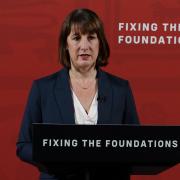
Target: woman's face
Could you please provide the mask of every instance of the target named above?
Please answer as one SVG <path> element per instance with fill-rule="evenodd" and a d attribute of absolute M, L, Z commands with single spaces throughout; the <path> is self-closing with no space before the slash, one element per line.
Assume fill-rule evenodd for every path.
<path fill-rule="evenodd" d="M 71 68 L 87 70 L 91 70 L 90 69 L 95 67 L 99 51 L 99 40 L 96 33 L 90 34 L 83 34 L 75 32 L 73 28 L 67 38 L 67 48 L 69 52 L 71 65 Z"/>

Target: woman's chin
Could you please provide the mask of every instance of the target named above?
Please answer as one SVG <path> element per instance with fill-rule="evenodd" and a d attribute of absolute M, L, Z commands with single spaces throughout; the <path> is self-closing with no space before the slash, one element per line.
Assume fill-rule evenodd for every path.
<path fill-rule="evenodd" d="M 83 61 L 85 62 L 82 62 L 78 64 L 78 68 L 86 70 L 91 70 L 89 69 L 94 68 L 95 64 L 94 66 L 94 63 L 87 61 Z"/>

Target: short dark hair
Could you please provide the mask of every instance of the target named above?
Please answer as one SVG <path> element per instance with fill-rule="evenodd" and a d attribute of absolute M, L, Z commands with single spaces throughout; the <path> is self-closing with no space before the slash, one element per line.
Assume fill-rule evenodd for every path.
<path fill-rule="evenodd" d="M 73 11 L 72 11 L 66 18 L 62 25 L 62 26 L 59 38 L 59 51 L 60 63 L 64 66 L 68 68 L 72 67 L 71 66 L 69 53 L 67 49 L 67 38 L 70 33 L 73 26 L 79 31 L 83 34 L 87 34 L 96 33 L 99 40 L 100 45 L 99 48 L 99 52 L 96 63 L 96 67 L 102 66 L 106 66 L 108 63 L 108 59 L 110 55 L 110 51 L 109 47 L 104 31 L 103 24 L 99 17 L 98 17 L 96 13 L 88 9 L 77 9 Z"/>

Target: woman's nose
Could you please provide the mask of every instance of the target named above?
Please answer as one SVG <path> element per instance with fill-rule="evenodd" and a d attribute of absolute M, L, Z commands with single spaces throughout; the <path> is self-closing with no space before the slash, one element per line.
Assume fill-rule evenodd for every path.
<path fill-rule="evenodd" d="M 89 46 L 89 43 L 87 38 L 85 37 L 81 39 L 80 45 L 80 49 L 83 50 L 88 50 Z"/>

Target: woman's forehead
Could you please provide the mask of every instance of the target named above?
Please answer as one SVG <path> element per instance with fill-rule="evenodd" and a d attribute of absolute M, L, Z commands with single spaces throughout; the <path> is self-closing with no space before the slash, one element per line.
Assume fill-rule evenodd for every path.
<path fill-rule="evenodd" d="M 97 30 L 96 32 L 96 28 L 91 25 L 76 24 L 74 24 L 71 26 L 71 30 L 70 33 L 77 34 L 84 34 L 82 35 L 89 34 L 96 34 Z"/>

